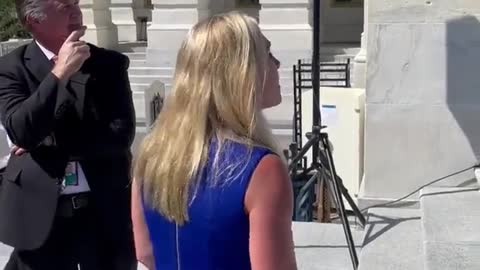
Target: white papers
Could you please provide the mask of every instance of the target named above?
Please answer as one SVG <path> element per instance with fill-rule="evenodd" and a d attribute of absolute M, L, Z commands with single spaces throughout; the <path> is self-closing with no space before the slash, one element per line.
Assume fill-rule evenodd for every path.
<path fill-rule="evenodd" d="M 322 125 L 329 127 L 332 127 L 336 125 L 338 121 L 338 115 L 336 105 L 327 104 L 323 104 L 322 103 L 321 108 Z"/>

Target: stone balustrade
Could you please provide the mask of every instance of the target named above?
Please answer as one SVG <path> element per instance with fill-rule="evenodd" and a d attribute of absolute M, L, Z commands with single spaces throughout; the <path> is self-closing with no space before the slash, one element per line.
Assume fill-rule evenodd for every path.
<path fill-rule="evenodd" d="M 0 42 L 0 57 L 7 54 L 12 51 L 16 48 L 23 45 L 30 43 L 33 40 L 29 39 L 10 39 L 10 40 L 2 42 Z"/>

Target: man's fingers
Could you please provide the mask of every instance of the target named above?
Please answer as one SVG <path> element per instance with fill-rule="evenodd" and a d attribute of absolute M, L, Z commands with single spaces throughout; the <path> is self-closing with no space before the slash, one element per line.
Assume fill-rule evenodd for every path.
<path fill-rule="evenodd" d="M 25 149 L 21 148 L 19 148 L 15 153 L 15 155 L 19 156 L 25 153 L 27 151 Z"/>
<path fill-rule="evenodd" d="M 77 54 L 78 52 L 79 54 L 83 60 L 85 60 L 89 58 L 90 56 L 90 51 L 89 47 L 85 48 L 82 48 L 77 50 Z"/>
<path fill-rule="evenodd" d="M 82 35 L 81 31 L 79 30 L 74 30 L 76 31 L 72 31 L 70 35 L 67 37 L 66 42 L 74 42 L 79 40 L 79 39 Z"/>
<path fill-rule="evenodd" d="M 87 61 L 90 57 L 91 56 L 90 53 L 86 53 L 85 55 L 84 53 L 83 60 L 83 61 Z"/>
<path fill-rule="evenodd" d="M 83 27 L 79 29 L 72 32 L 66 40 L 68 42 L 74 42 L 79 40 L 85 33 L 86 27 Z"/>
<path fill-rule="evenodd" d="M 25 153 L 26 152 L 27 152 L 26 150 L 15 145 L 14 145 L 11 150 L 11 153 L 15 155 L 19 156 Z"/>
<path fill-rule="evenodd" d="M 71 43 L 73 47 L 76 47 L 87 46 L 87 43 L 84 41 L 75 41 Z"/>
<path fill-rule="evenodd" d="M 82 52 L 83 56 L 85 60 L 89 58 L 91 55 L 89 49 L 88 51 Z"/>
<path fill-rule="evenodd" d="M 90 47 L 87 45 L 82 46 L 76 47 L 77 51 L 82 52 L 88 52 L 90 51 Z"/>

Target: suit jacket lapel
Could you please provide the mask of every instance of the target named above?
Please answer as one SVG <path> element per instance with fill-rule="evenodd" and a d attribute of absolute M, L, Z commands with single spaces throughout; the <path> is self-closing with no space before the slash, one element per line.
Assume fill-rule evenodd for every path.
<path fill-rule="evenodd" d="M 72 93 L 75 97 L 76 98 L 75 103 L 75 108 L 80 119 L 84 119 L 83 118 L 85 103 L 85 97 L 86 85 L 90 77 L 90 74 L 86 73 L 85 72 L 84 74 L 82 70 L 80 70 L 73 75 L 70 80 L 70 86 Z"/>
<path fill-rule="evenodd" d="M 29 70 L 39 82 L 43 81 L 43 80 L 51 70 L 53 67 L 53 63 L 49 61 L 34 40 L 27 47 L 24 56 L 26 66 Z"/>
<path fill-rule="evenodd" d="M 29 70 L 34 76 L 40 84 L 44 79 L 53 68 L 53 63 L 47 59 L 47 58 L 35 41 L 32 41 L 27 47 L 24 56 L 25 64 Z M 70 91 L 75 98 L 75 109 L 80 119 L 84 118 L 83 117 L 84 106 L 85 96 L 85 91 L 86 85 L 91 75 L 85 72 L 83 67 L 81 70 L 77 72 L 71 77 L 69 82 L 67 86 L 67 91 Z M 30 90 L 34 92 L 34 89 Z"/>

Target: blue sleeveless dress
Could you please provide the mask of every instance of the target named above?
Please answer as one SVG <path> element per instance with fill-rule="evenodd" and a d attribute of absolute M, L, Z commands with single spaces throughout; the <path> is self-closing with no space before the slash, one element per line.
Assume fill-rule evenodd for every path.
<path fill-rule="evenodd" d="M 223 171 L 216 179 L 218 181 L 216 185 L 212 185 L 214 170 L 212 163 L 217 148 L 213 142 L 210 146 L 207 164 L 202 170 L 199 188 L 188 210 L 190 221 L 183 226 L 179 226 L 165 219 L 161 214 L 144 204 L 145 217 L 153 248 L 156 270 L 251 270 L 249 252 L 249 221 L 245 211 L 244 198 L 252 174 L 261 159 L 271 152 L 266 149 L 257 147 L 249 148 L 242 144 L 231 141 L 227 141 L 221 151 L 217 167 L 222 169 L 232 167 L 232 169 Z"/>

